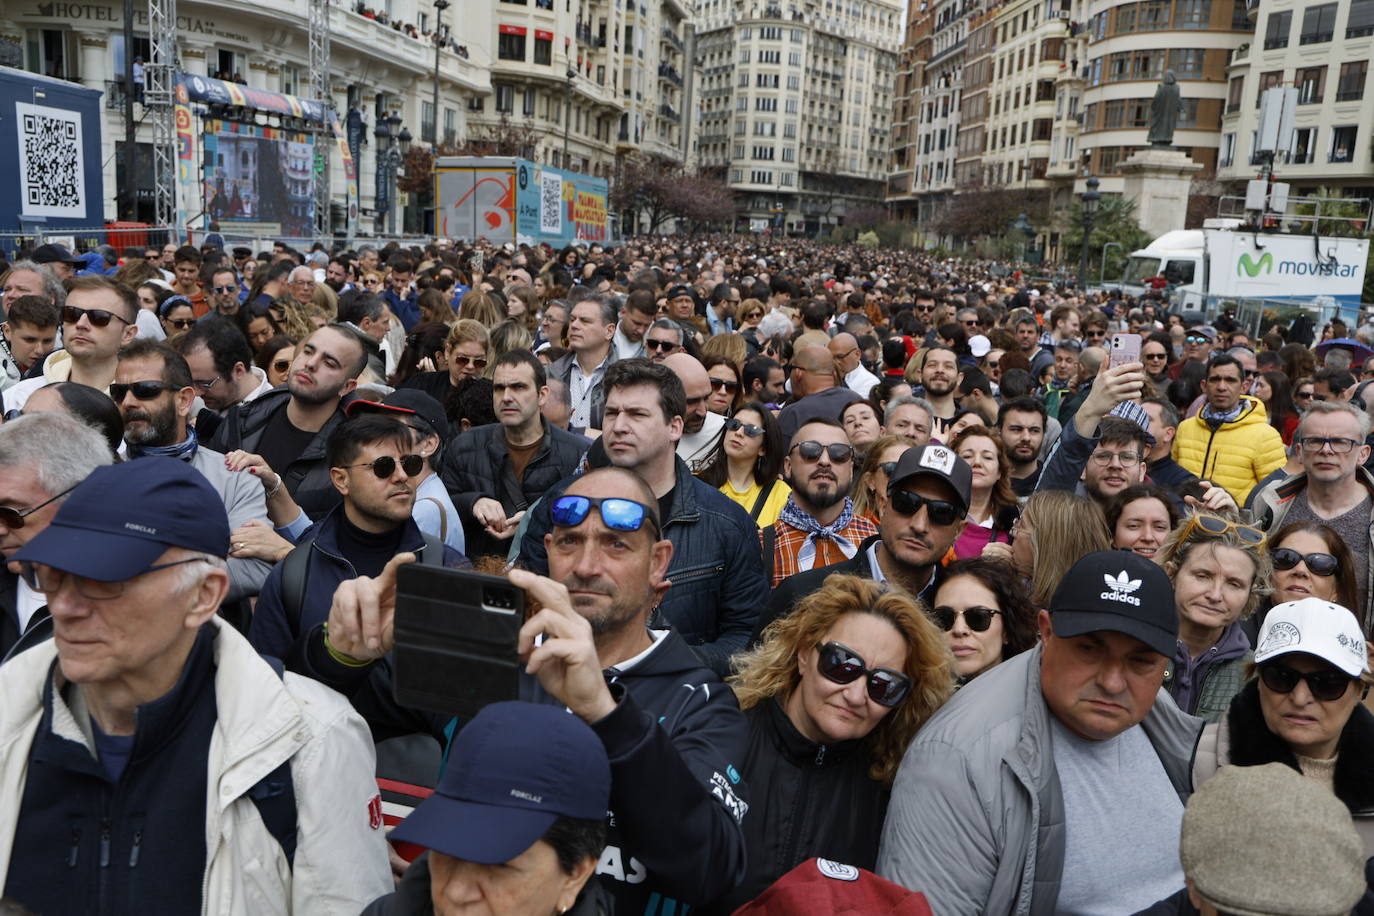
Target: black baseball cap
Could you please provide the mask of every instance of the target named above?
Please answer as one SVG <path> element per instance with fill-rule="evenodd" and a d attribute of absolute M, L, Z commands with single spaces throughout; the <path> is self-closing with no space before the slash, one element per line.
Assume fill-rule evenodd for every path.
<path fill-rule="evenodd" d="M 1056 637 L 1072 637 L 1098 631 L 1114 631 L 1135 637 L 1160 654 L 1172 659 L 1176 651 L 1178 635 L 1178 619 L 1172 584 L 1162 567 L 1132 552 L 1109 550 L 1089 553 L 1077 562 L 1064 577 L 1053 595 L 1049 608 Z"/>
<path fill-rule="evenodd" d="M 666 298 L 670 300 L 683 296 L 687 296 L 696 299 L 695 295 L 690 287 L 679 284 L 669 288 L 666 294 Z"/>
<path fill-rule="evenodd" d="M 405 417 L 416 417 L 431 429 L 443 442 L 447 442 L 450 427 L 443 408 L 435 398 L 425 392 L 413 389 L 399 389 L 387 395 L 380 402 L 360 399 L 350 402 L 344 410 L 349 419 L 364 413 L 385 413 Z"/>
<path fill-rule="evenodd" d="M 84 266 L 86 261 L 74 255 L 64 245 L 53 243 L 48 243 L 40 246 L 34 250 L 31 256 L 31 260 L 39 264 L 45 264 L 59 262 L 77 266 Z"/>
<path fill-rule="evenodd" d="M 889 482 L 889 492 L 895 490 L 908 480 L 920 477 L 928 477 L 944 481 L 954 490 L 961 506 L 962 511 L 967 512 L 971 498 L 972 473 L 970 466 L 949 447 L 939 444 L 911 447 L 900 456 Z"/>

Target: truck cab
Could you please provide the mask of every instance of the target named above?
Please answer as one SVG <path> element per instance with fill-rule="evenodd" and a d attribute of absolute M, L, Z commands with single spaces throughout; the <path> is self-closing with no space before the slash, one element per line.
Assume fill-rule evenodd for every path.
<path fill-rule="evenodd" d="M 1148 281 L 1161 275 L 1167 283 L 1167 288 L 1178 298 L 1184 310 L 1200 308 L 1204 289 L 1204 235 L 1202 230 L 1177 230 L 1162 235 L 1145 248 L 1132 252 L 1128 259 L 1121 285 L 1123 292 L 1138 296 L 1155 289 Z"/>

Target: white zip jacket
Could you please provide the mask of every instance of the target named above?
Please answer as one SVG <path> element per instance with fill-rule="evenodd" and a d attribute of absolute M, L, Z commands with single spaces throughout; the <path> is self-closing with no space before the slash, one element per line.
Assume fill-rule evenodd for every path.
<path fill-rule="evenodd" d="M 378 811 L 373 742 L 364 721 L 339 694 L 313 680 L 288 673 L 281 679 L 239 633 L 215 618 L 215 685 L 218 721 L 208 750 L 205 834 L 207 858 L 203 880 L 202 916 L 273 916 L 289 914 L 356 914 L 367 904 L 394 889 Z M 7 874 L 12 850 L 24 838 L 15 836 L 30 751 L 42 717 L 44 681 L 57 653 L 51 639 L 19 655 L 0 669 L 0 796 L 13 802 L 0 807 L 0 874 Z M 289 758 L 297 805 L 297 846 L 292 869 L 246 792 Z M 88 720 L 74 713 L 57 695 L 53 727 L 63 737 L 93 749 Z"/>

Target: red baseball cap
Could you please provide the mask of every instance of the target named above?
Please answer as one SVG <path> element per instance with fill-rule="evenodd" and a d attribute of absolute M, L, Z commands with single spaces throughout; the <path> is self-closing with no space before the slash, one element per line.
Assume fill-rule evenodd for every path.
<path fill-rule="evenodd" d="M 813 858 L 802 863 L 783 876 L 753 901 L 736 910 L 734 916 L 800 916 L 820 913 L 871 916 L 934 916 L 922 893 L 910 891 L 867 870 L 821 858 Z"/>

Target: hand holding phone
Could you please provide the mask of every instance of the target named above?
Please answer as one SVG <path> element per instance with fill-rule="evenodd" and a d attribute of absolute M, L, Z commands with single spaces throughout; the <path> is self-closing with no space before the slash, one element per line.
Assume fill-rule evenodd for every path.
<path fill-rule="evenodd" d="M 614 710 L 616 704 L 606 685 L 603 669 L 596 648 L 590 622 L 573 607 L 567 588 L 554 580 L 523 570 L 512 570 L 509 575 L 512 584 L 524 589 L 543 607 L 522 626 L 519 635 L 519 656 L 526 661 L 526 672 L 537 677 L 545 690 L 588 724 L 598 721 Z"/>

